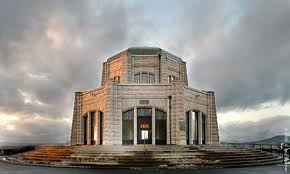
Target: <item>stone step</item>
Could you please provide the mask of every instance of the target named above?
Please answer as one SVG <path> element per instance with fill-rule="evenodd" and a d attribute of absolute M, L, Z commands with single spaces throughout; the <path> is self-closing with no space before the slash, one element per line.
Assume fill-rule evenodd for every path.
<path fill-rule="evenodd" d="M 199 155 L 186 155 L 188 156 L 180 155 L 174 155 L 176 154 L 168 155 L 163 155 L 158 156 L 154 155 L 155 156 L 143 155 L 134 155 L 136 156 L 128 155 L 96 155 L 78 154 L 74 154 L 70 156 L 72 157 L 87 158 L 126 158 L 143 158 L 145 157 L 150 158 L 154 157 L 155 158 L 194 158 L 219 159 L 230 159 L 249 158 L 262 158 L 262 157 L 266 158 L 273 157 L 273 155 L 266 154 L 264 155 L 251 155 L 253 154 L 247 155 L 240 155 L 238 156 L 234 155 L 228 156 L 230 155 L 224 156 L 217 156 Z"/>
<path fill-rule="evenodd" d="M 158 157 L 163 156 L 178 156 L 182 157 L 199 156 L 204 156 L 219 157 L 223 156 L 224 157 L 230 157 L 234 156 L 235 157 L 252 156 L 271 156 L 271 154 L 264 153 L 258 154 L 250 153 L 246 153 L 240 154 L 242 153 L 234 154 L 233 153 L 227 154 L 218 154 L 200 153 L 179 153 L 155 154 L 145 153 L 127 154 L 116 154 L 112 153 L 108 154 L 104 154 L 98 153 L 99 154 L 93 153 L 75 153 L 72 155 L 77 156 L 77 155 L 84 156 L 98 157 L 115 156 L 150 156 L 154 156 Z"/>
<path fill-rule="evenodd" d="M 109 168 L 113 167 L 118 168 L 145 167 L 153 167 L 166 166 L 174 168 L 181 168 L 185 167 L 192 168 L 197 168 L 205 166 L 210 167 L 248 166 L 255 165 L 261 165 L 279 163 L 282 161 L 279 157 L 270 153 L 254 149 L 211 146 L 198 146 L 200 147 L 190 146 L 186 147 L 182 146 L 148 146 L 144 152 L 144 147 L 140 146 L 116 146 L 116 148 L 113 146 L 83 146 L 61 147 L 45 146 L 33 151 L 27 152 L 14 158 L 23 163 L 27 163 L 43 165 L 52 165 L 64 166 L 69 165 L 87 167 Z M 110 149 L 114 149 L 114 151 L 110 151 Z"/>

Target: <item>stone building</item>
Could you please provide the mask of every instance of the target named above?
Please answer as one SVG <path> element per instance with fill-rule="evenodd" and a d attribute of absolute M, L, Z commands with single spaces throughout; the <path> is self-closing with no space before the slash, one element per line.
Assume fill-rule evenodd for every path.
<path fill-rule="evenodd" d="M 132 47 L 113 56 L 103 63 L 101 86 L 95 89 L 75 93 L 75 97 L 72 128 L 71 133 L 71 145 L 119 145 L 154 144 L 174 144 L 178 145 L 195 144 L 219 144 L 219 138 L 214 91 L 202 91 L 191 88 L 188 85 L 186 63 L 180 58 L 168 52 L 156 47 Z"/>

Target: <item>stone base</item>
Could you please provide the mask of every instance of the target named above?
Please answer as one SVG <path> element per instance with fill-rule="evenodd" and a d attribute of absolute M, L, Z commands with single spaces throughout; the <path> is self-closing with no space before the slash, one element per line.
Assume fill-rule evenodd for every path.
<path fill-rule="evenodd" d="M 250 166 L 274 164 L 283 162 L 281 158 L 270 153 L 258 150 L 234 147 L 214 146 L 184 146 L 166 145 L 162 146 L 144 145 L 146 146 L 140 145 L 136 146 L 57 146 L 59 147 L 48 146 L 42 147 L 36 150 L 8 157 L 5 161 L 31 165 L 38 165 L 60 167 L 100 168 L 142 168 L 146 167 L 155 168 L 179 168 L 183 169 L 202 168 L 213 168 L 236 167 Z"/>

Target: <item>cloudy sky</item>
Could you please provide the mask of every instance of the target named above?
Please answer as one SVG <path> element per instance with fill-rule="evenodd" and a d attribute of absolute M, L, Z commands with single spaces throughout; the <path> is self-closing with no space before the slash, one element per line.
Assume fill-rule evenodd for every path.
<path fill-rule="evenodd" d="M 199 89 L 214 90 L 216 94 L 220 135 L 222 141 L 247 141 L 266 138 L 284 133 L 286 128 L 290 129 L 290 2 L 285 0 L 276 1 L 248 0 L 221 0 L 217 1 L 193 0 L 158 0 L 135 1 L 131 0 L 121 1 L 81 1 L 67 0 L 33 1 L 7 0 L 0 3 L 0 142 L 50 143 L 55 142 L 68 142 L 71 124 L 74 91 L 78 91 L 97 87 L 100 83 L 101 63 L 114 54 L 131 46 L 155 46 L 160 47 L 181 57 L 187 62 L 190 86 Z"/>

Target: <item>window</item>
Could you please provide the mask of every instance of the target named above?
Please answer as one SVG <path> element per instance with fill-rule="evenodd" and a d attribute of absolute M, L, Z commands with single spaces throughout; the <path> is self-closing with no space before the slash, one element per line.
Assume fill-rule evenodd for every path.
<path fill-rule="evenodd" d="M 176 77 L 172 75 L 168 76 L 168 83 L 170 83 L 175 80 L 176 80 Z"/>
<path fill-rule="evenodd" d="M 167 132 L 167 116 L 165 112 L 161 111 L 156 109 L 155 112 L 155 119 L 156 129 L 155 127 L 156 144 L 164 144 L 168 143 L 166 142 L 167 134 L 166 136 Z"/>
<path fill-rule="evenodd" d="M 140 83 L 140 73 L 136 74 L 135 73 L 134 79 L 135 84 L 136 83 Z"/>
<path fill-rule="evenodd" d="M 152 114 L 152 109 L 150 108 L 139 108 L 137 111 L 137 115 L 140 116 L 151 116 Z"/>
<path fill-rule="evenodd" d="M 120 76 L 118 76 L 118 83 L 120 83 Z"/>
<path fill-rule="evenodd" d="M 187 129 L 186 134 L 187 140 L 187 144 L 198 144 L 199 135 L 198 128 L 198 112 L 193 111 L 190 111 L 186 112 L 186 118 L 187 126 L 186 124 Z M 188 140 L 192 140 L 191 142 Z"/>
<path fill-rule="evenodd" d="M 133 144 L 134 134 L 134 121 L 133 123 L 134 117 L 134 110 L 130 110 L 128 111 L 123 113 L 122 120 L 122 143 L 125 144 Z"/>
<path fill-rule="evenodd" d="M 144 72 L 140 72 L 142 73 L 138 73 L 134 75 L 134 82 L 137 83 L 155 83 L 155 75 L 152 73 Z"/>
<path fill-rule="evenodd" d="M 193 140 L 193 144 L 199 144 L 197 143 L 199 138 L 198 137 L 199 134 L 198 129 L 198 112 L 192 112 L 192 132 Z"/>
<path fill-rule="evenodd" d="M 203 112 L 202 114 L 202 125 L 201 123 L 202 127 L 202 144 L 205 144 L 205 142 L 206 136 L 205 138 L 206 130 L 206 116 Z"/>
<path fill-rule="evenodd" d="M 154 74 L 150 73 L 149 74 L 149 83 L 155 83 L 155 78 Z"/>
<path fill-rule="evenodd" d="M 141 75 L 141 83 L 148 83 L 148 73 L 146 72 L 142 72 Z"/>
<path fill-rule="evenodd" d="M 91 119 L 90 123 L 90 127 L 91 133 L 90 134 L 91 138 L 90 136 L 92 146 L 94 143 L 95 145 L 94 135 L 95 129 L 95 125 L 94 127 L 95 123 L 95 112 L 91 112 L 90 115 Z"/>

